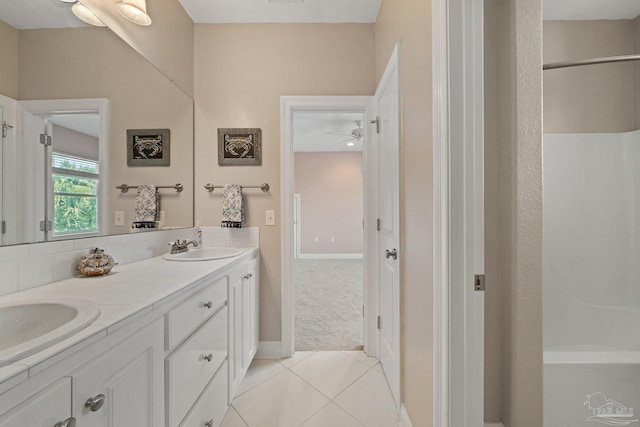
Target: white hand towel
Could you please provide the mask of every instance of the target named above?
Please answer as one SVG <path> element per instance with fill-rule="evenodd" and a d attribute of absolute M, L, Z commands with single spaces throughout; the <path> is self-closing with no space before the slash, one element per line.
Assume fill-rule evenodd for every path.
<path fill-rule="evenodd" d="M 160 209 L 159 202 L 160 200 L 156 185 L 140 185 L 138 188 L 138 192 L 135 203 L 134 214 L 134 223 L 147 222 L 153 222 L 159 220 Z"/>
<path fill-rule="evenodd" d="M 223 215 L 221 227 L 226 228 L 241 228 L 244 222 L 244 209 L 242 193 L 242 186 L 235 184 L 228 184 L 224 186 L 223 193 Z"/>

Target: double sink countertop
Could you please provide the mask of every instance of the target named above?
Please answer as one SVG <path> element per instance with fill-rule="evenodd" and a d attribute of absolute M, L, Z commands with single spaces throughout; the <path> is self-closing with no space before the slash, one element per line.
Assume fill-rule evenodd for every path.
<path fill-rule="evenodd" d="M 55 364 L 63 359 L 118 330 L 131 324 L 154 310 L 177 301 L 183 293 L 199 288 L 209 282 L 223 276 L 257 256 L 258 248 L 237 248 L 243 250 L 242 254 L 234 257 L 216 260 L 185 262 L 167 261 L 160 256 L 116 267 L 107 275 L 94 277 L 76 277 L 0 297 L 0 303 L 7 303 L 28 301 L 53 302 L 57 299 L 70 298 L 87 300 L 99 306 L 100 314 L 90 325 L 71 336 L 36 353 L 0 368 L 0 394 L 5 392 Z"/>

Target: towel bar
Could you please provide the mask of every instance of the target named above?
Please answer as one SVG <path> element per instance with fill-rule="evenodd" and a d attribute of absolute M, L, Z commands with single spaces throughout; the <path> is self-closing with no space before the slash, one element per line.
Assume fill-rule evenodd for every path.
<path fill-rule="evenodd" d="M 264 183 L 260 185 L 242 186 L 241 186 L 243 189 L 248 188 L 258 188 L 262 190 L 264 193 L 269 192 L 270 188 L 270 186 L 268 183 Z M 212 192 L 217 188 L 224 188 L 224 186 L 220 185 L 214 185 L 210 183 L 209 183 L 204 186 L 204 187 L 208 192 Z"/>
<path fill-rule="evenodd" d="M 121 184 L 115 188 L 121 190 L 122 193 L 127 193 L 130 189 L 134 188 L 138 188 L 140 186 L 136 185 L 135 186 L 125 184 Z M 156 188 L 170 188 L 174 189 L 178 192 L 182 192 L 184 188 L 182 184 L 179 183 L 174 185 L 168 186 L 156 186 Z"/>

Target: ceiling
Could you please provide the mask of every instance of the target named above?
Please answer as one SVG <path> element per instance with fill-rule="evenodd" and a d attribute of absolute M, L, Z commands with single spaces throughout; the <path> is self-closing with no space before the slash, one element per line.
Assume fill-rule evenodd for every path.
<path fill-rule="evenodd" d="M 178 0 L 195 23 L 375 23 L 380 8 L 381 0 Z"/>
<path fill-rule="evenodd" d="M 587 20 L 610 19 L 632 19 L 640 15 L 640 0 L 543 0 L 543 20 Z"/>
<path fill-rule="evenodd" d="M 66 3 L 60 0 L 0 0 L 0 19 L 17 29 L 59 28 L 80 27 L 87 26 L 81 21 L 75 17 L 71 11 L 72 3 Z"/>
<path fill-rule="evenodd" d="M 362 139 L 356 141 L 351 135 L 352 131 L 357 128 L 356 120 L 363 120 L 363 113 L 317 112 L 294 112 L 293 119 L 293 144 L 295 152 L 325 152 L 348 151 L 362 151 Z M 348 142 L 356 143 L 353 147 L 347 145 Z"/>

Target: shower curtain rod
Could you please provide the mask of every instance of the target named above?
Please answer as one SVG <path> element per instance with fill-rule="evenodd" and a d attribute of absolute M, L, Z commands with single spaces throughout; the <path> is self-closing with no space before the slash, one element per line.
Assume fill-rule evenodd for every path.
<path fill-rule="evenodd" d="M 640 61 L 640 54 L 632 54 L 634 55 L 629 55 L 606 57 L 590 59 L 576 60 L 562 62 L 543 64 L 543 70 L 547 70 L 564 68 L 588 65 L 622 62 L 636 61 Z"/>

